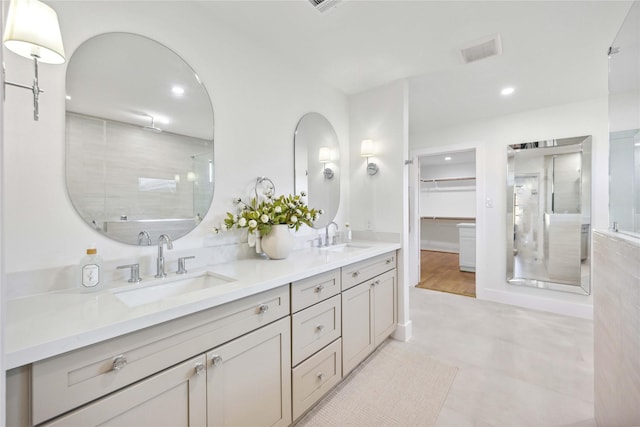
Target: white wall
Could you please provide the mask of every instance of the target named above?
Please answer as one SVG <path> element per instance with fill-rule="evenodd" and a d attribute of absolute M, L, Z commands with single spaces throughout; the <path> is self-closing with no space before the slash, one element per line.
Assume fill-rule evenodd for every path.
<path fill-rule="evenodd" d="M 316 111 L 326 116 L 335 128 L 343 152 L 342 167 L 348 166 L 348 109 L 346 97 L 337 90 L 307 77 L 285 58 L 270 53 L 270 49 L 201 13 L 199 19 L 186 21 L 180 19 L 182 8 L 198 8 L 198 2 L 89 2 L 57 1 L 50 4 L 58 11 L 67 58 L 84 41 L 97 34 L 115 31 L 133 32 L 152 38 L 172 49 L 194 68 L 211 96 L 215 117 L 216 186 L 212 208 L 197 229 L 175 243 L 176 251 L 200 247 L 216 239 L 209 230 L 220 223 L 225 212 L 233 210 L 232 197 L 248 196 L 257 176 L 267 176 L 274 181 L 278 193 L 293 193 L 293 134 L 298 120 L 307 112 Z M 5 103 L 4 152 L 5 159 L 3 196 L 5 219 L 5 257 L 7 273 L 58 267 L 78 263 L 88 243 L 95 242 L 105 260 L 147 256 L 154 257 L 155 248 L 143 248 L 116 243 L 99 235 L 80 219 L 69 201 L 65 184 L 64 118 L 65 66 L 42 65 L 40 83 L 45 92 L 41 97 L 39 123 L 32 120 L 31 94 L 25 90 L 10 89 Z M 28 83 L 32 74 L 30 62 L 5 51 L 7 78 Z M 342 200 L 336 221 L 343 222 L 348 210 L 348 174 L 342 174 Z"/>
<path fill-rule="evenodd" d="M 405 249 L 408 237 L 408 221 L 405 214 L 408 210 L 408 172 L 403 161 L 408 158 L 408 86 L 406 81 L 402 80 L 349 97 L 350 149 L 350 173 L 351 193 L 349 213 L 354 230 L 366 230 L 389 234 L 396 237 Z M 398 257 L 399 276 L 398 283 L 398 328 L 394 334 L 395 339 L 406 340 L 411 336 L 411 323 L 409 319 L 409 302 L 408 281 L 406 277 L 408 260 L 403 248 Z M 375 143 L 377 154 L 369 160 L 378 164 L 379 170 L 375 176 L 368 175 L 366 169 L 366 159 L 360 156 L 360 147 L 362 139 L 372 139 Z"/>
<path fill-rule="evenodd" d="M 0 197 L 0 371 L 2 374 L 0 378 L 0 426 L 4 427 L 6 423 L 4 414 L 6 413 L 6 381 L 4 357 L 5 313 L 6 313 L 5 306 L 6 295 L 5 291 L 4 268 L 4 202 L 2 197 Z M 5 166 L 4 155 L 4 137 L 2 132 L 0 132 L 0 170 L 4 170 Z M 4 102 L 0 102 L 0 128 L 4 128 Z M 4 34 L 4 11 L 0 9 L 0 33 Z M 0 174 L 0 192 L 4 195 L 5 187 L 5 179 Z M 0 99 L 4 99 L 4 84 L 0 86 Z M 0 48 L 0 63 L 4 63 L 4 51 Z"/>
<path fill-rule="evenodd" d="M 607 228 L 608 220 L 608 126 L 606 98 L 603 98 L 504 116 L 492 119 L 462 124 L 417 135 L 410 135 L 410 148 L 413 153 L 428 151 L 430 155 L 439 147 L 446 152 L 448 147 L 460 145 L 482 147 L 477 152 L 478 160 L 477 165 L 478 199 L 477 260 L 476 285 L 478 298 L 492 300 L 545 310 L 586 317 L 592 317 L 592 297 L 568 293 L 509 285 L 506 281 L 506 145 L 531 141 L 586 135 L 593 135 L 592 228 Z M 485 207 L 486 198 L 491 198 L 494 207 Z"/>

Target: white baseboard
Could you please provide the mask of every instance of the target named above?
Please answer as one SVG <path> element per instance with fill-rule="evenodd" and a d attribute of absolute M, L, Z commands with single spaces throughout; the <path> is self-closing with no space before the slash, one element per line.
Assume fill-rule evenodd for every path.
<path fill-rule="evenodd" d="M 421 240 L 420 247 L 421 250 L 427 250 L 443 252 L 459 253 L 459 248 L 458 244 L 454 243 L 440 241 L 426 240 Z"/>
<path fill-rule="evenodd" d="M 408 341 L 412 336 L 412 321 L 410 320 L 403 324 L 398 324 L 395 331 L 392 333 L 391 337 L 396 340 L 404 342 Z"/>
<path fill-rule="evenodd" d="M 593 319 L 593 306 L 589 304 L 584 304 L 567 301 L 562 301 L 528 295 L 485 288 L 477 291 L 477 298 L 526 308 L 586 319 Z"/>

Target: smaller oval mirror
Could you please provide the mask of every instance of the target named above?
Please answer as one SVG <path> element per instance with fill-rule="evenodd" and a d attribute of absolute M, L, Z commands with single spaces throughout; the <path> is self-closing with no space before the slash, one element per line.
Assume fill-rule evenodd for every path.
<path fill-rule="evenodd" d="M 322 115 L 318 113 L 312 112 L 304 115 L 297 124 L 294 137 L 294 184 L 296 193 L 306 192 L 309 206 L 325 211 L 315 223 L 313 227 L 318 229 L 326 227 L 336 216 L 340 200 L 340 153 L 337 135 L 331 123 Z"/>
<path fill-rule="evenodd" d="M 124 243 L 146 245 L 155 243 L 160 234 L 166 233 L 173 239 L 180 238 L 196 227 L 211 206 L 214 184 L 213 111 L 209 96 L 193 69 L 173 51 L 150 38 L 128 33 L 108 33 L 93 37 L 78 47 L 69 60 L 66 77 L 66 180 L 69 197 L 77 212 L 92 228 L 108 237 Z"/>

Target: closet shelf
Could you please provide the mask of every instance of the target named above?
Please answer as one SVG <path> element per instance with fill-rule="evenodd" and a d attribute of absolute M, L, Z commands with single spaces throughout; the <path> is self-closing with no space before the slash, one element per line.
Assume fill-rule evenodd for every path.
<path fill-rule="evenodd" d="M 438 220 L 446 220 L 467 221 L 474 221 L 477 219 L 474 217 L 468 217 L 438 216 L 421 216 L 421 219 Z"/>
<path fill-rule="evenodd" d="M 420 179 L 422 190 L 429 192 L 446 192 L 469 191 L 474 191 L 476 188 L 475 183 L 476 177 L 459 177 L 457 178 L 444 178 L 424 179 Z"/>
<path fill-rule="evenodd" d="M 457 178 L 447 178 L 427 179 L 420 179 L 421 182 L 432 183 L 442 182 L 453 181 L 461 181 L 476 180 L 476 177 L 459 177 Z"/>

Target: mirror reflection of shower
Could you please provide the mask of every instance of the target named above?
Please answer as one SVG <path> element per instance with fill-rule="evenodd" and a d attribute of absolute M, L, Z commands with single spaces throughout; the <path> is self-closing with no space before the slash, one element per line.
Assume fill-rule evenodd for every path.
<path fill-rule="evenodd" d="M 199 221 L 203 220 L 203 216 L 208 210 L 213 190 L 214 174 L 214 167 L 213 160 L 209 151 L 192 156 L 192 170 L 187 177 L 193 186 L 193 213 L 195 218 Z"/>
<path fill-rule="evenodd" d="M 508 232 L 507 281 L 512 284 L 524 285 L 582 293 L 589 293 L 589 259 L 588 238 L 590 227 L 590 137 L 578 137 L 513 145 L 508 148 Z"/>

